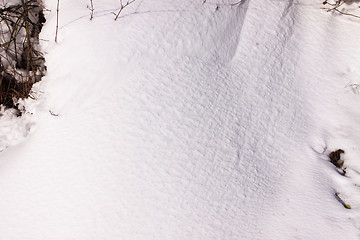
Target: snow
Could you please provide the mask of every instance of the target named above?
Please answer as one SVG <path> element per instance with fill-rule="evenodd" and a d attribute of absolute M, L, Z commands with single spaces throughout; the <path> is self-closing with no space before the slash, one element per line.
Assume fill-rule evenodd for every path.
<path fill-rule="evenodd" d="M 231 7 L 228 2 L 175 0 L 151 1 L 135 1 L 116 22 L 113 13 L 118 10 L 119 2 L 107 0 L 94 0 L 95 14 L 92 22 L 85 2 L 61 0 L 58 43 L 54 43 L 56 19 L 56 1 L 46 0 L 46 7 L 50 9 L 41 36 L 48 71 L 43 80 L 35 85 L 36 100 L 28 99 L 23 103 L 28 112 L 22 118 L 15 118 L 7 112 L 0 119 L 0 147 L 9 146 L 0 153 L 0 236 L 4 239 L 62 239 L 311 239 L 358 239 L 360 235 L 359 186 L 360 182 L 359 143 L 360 129 L 358 123 L 360 112 L 355 105 L 360 96 L 348 84 L 358 84 L 360 50 L 357 45 L 359 21 L 349 17 L 336 15 L 320 10 L 321 4 L 310 0 L 294 1 L 248 0 Z M 348 177 L 340 176 L 326 155 L 339 148 L 345 149 L 345 164 L 348 168 Z M 334 196 L 335 191 L 352 209 L 345 209 Z"/>

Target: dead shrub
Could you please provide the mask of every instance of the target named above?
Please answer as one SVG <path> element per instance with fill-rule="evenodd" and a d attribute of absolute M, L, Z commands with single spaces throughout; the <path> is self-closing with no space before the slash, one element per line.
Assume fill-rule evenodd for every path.
<path fill-rule="evenodd" d="M 43 77 L 46 69 L 43 55 L 39 49 L 39 34 L 45 21 L 42 3 L 38 0 L 19 0 L 17 4 L 8 5 L 4 3 L 0 5 L 0 104 L 6 107 L 12 108 L 16 108 L 16 99 L 29 97 L 32 85 Z"/>

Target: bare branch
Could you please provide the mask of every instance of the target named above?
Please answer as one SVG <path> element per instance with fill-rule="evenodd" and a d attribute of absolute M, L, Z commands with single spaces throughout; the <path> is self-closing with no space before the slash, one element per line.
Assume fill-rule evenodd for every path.
<path fill-rule="evenodd" d="M 137 0 L 130 0 L 130 1 L 128 0 L 124 6 L 122 0 L 120 0 L 120 8 L 117 14 L 116 15 L 114 20 L 116 21 L 119 17 L 119 16 L 123 10 L 125 8 L 132 3 L 136 1 Z"/>

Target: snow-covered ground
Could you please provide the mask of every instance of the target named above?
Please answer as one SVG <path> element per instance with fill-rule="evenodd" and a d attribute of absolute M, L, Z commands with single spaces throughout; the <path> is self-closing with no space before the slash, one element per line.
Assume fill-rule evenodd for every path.
<path fill-rule="evenodd" d="M 136 239 L 360 239 L 360 137 L 358 95 L 360 50 L 358 44 L 360 20 L 321 11 L 321 1 L 305 0 L 300 1 L 244 0 L 233 7 L 230 1 L 165 0 L 159 1 L 138 0 L 127 7 L 118 20 L 113 20 L 120 3 L 113 0 L 94 0 L 95 14 L 92 21 L 84 1 L 61 0 L 58 44 L 54 43 L 56 20 L 56 1 L 46 0 L 47 21 L 41 34 L 48 72 L 46 77 L 33 87 L 37 100 L 24 101 L 28 113 L 18 120 L 5 111 L 0 119 L 0 174 L 0 240 Z M 346 177 L 340 175 L 328 159 L 328 154 L 339 148 L 345 151 Z M 352 209 L 345 209 L 335 197 L 335 191 Z"/>

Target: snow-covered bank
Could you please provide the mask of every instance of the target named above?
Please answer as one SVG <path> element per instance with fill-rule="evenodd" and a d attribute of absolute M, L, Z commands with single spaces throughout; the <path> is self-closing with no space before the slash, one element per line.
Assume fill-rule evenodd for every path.
<path fill-rule="evenodd" d="M 215 239 L 357 239 L 359 232 L 355 173 L 350 171 L 348 179 L 337 174 L 322 152 L 325 147 L 329 150 L 342 147 L 346 152 L 346 163 L 356 170 L 358 128 L 356 124 L 360 112 L 350 104 L 360 97 L 344 88 L 350 80 L 355 81 L 358 71 L 353 64 L 358 60 L 355 40 L 357 23 L 321 12 L 318 4 L 298 4 L 291 1 L 267 1 L 253 0 L 234 6 L 188 1 L 143 1 L 129 9 L 127 13 L 137 12 L 114 21 L 112 13 L 119 6 L 113 1 L 96 1 L 94 21 L 89 22 L 89 11 L 83 3 L 65 0 L 61 4 L 59 43 L 54 45 L 55 12 L 50 13 L 41 37 L 51 41 L 43 43 L 49 74 L 38 86 L 44 93 L 33 111 L 38 129 L 25 141 L 0 153 L 0 235 L 5 239 Z M 334 197 L 334 188 L 347 198 L 353 209 L 347 211 Z M 55 2 L 46 1 L 48 9 L 55 9 Z"/>

